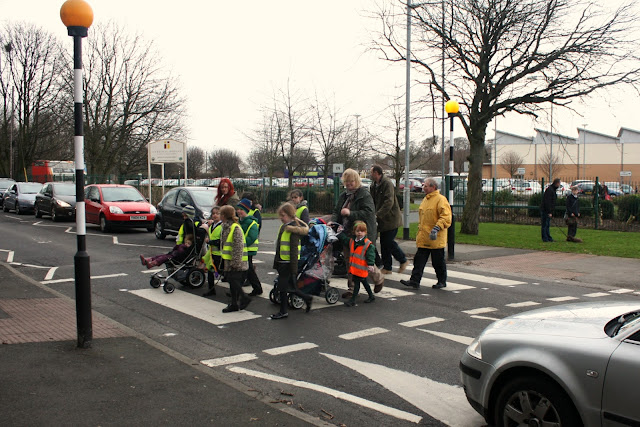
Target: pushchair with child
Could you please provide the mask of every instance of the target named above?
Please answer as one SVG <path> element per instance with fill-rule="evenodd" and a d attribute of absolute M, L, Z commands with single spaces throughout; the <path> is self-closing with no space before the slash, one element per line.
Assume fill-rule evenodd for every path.
<path fill-rule="evenodd" d="M 175 258 L 165 262 L 163 269 L 155 273 L 150 279 L 150 285 L 155 288 L 163 286 L 163 290 L 167 293 L 173 293 L 178 285 L 187 286 L 193 288 L 199 288 L 204 284 L 206 276 L 204 270 L 198 268 L 202 255 L 206 250 L 205 244 L 206 230 L 200 227 L 195 227 L 191 218 L 184 221 L 186 226 L 195 232 L 194 244 L 189 249 L 184 256 L 179 259 Z"/>
<path fill-rule="evenodd" d="M 321 220 L 311 220 L 308 235 L 301 240 L 301 251 L 296 280 L 296 285 L 302 292 L 316 296 L 323 293 L 328 304 L 335 304 L 340 298 L 339 290 L 329 285 L 334 265 L 334 252 L 331 245 L 338 240 L 334 231 Z M 305 303 L 302 298 L 294 294 L 289 294 L 289 305 L 293 308 L 298 309 L 303 307 Z M 274 286 L 269 295 L 270 300 L 275 304 L 280 304 L 280 294 L 275 290 L 278 286 Z M 273 282 L 277 284 L 278 278 Z"/>

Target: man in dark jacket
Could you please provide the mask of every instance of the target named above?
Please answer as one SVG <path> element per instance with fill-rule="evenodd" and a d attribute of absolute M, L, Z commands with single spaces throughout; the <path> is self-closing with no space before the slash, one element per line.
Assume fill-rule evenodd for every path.
<path fill-rule="evenodd" d="M 392 181 L 388 177 L 384 176 L 381 165 L 373 165 L 371 171 L 372 184 L 370 190 L 374 201 L 378 230 L 380 237 L 381 256 L 383 264 L 381 271 L 382 274 L 390 274 L 392 271 L 392 257 L 396 259 L 400 264 L 398 273 L 402 273 L 408 264 L 406 256 L 395 240 L 398 230 L 402 225 L 402 220 L 401 213 L 398 201 Z"/>
<path fill-rule="evenodd" d="M 543 242 L 554 242 L 550 234 L 550 224 L 554 209 L 557 197 L 557 189 L 559 188 L 561 180 L 557 177 L 550 186 L 545 190 L 540 208 L 541 220 L 541 236 Z"/>

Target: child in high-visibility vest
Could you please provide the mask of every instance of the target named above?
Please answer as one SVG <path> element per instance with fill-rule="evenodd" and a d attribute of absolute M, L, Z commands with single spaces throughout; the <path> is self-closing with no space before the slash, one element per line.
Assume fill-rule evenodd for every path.
<path fill-rule="evenodd" d="M 367 237 L 367 224 L 361 221 L 357 221 L 354 225 L 354 231 L 355 237 L 351 239 L 341 232 L 338 236 L 343 244 L 348 244 L 350 249 L 349 268 L 348 273 L 352 275 L 354 287 L 353 296 L 344 304 L 348 307 L 356 306 L 356 300 L 361 284 L 363 285 L 368 294 L 369 298 L 363 302 L 368 303 L 374 302 L 375 298 L 367 279 L 369 272 L 374 271 L 375 257 L 375 246 Z"/>
<path fill-rule="evenodd" d="M 207 220 L 208 230 L 208 239 L 209 249 L 203 257 L 202 260 L 204 267 L 208 272 L 208 283 L 209 287 L 208 291 L 203 294 L 204 297 L 209 296 L 216 295 L 215 285 L 215 281 L 222 273 L 222 264 L 220 238 L 222 227 L 222 222 L 220 219 L 220 207 L 215 206 L 211 209 L 211 213 L 208 222 Z"/>

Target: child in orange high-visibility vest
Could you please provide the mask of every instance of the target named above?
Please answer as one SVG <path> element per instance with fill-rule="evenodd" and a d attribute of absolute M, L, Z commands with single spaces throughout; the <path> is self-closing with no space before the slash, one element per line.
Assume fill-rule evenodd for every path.
<path fill-rule="evenodd" d="M 368 303 L 374 302 L 375 298 L 367 279 L 369 272 L 374 271 L 375 255 L 375 246 L 367 237 L 367 224 L 361 221 L 357 221 L 354 225 L 354 231 L 355 237 L 350 239 L 342 232 L 338 236 L 343 244 L 348 244 L 350 248 L 349 268 L 348 273 L 352 276 L 354 287 L 353 294 L 349 300 L 344 303 L 348 307 L 352 307 L 357 305 L 356 300 L 361 284 L 363 285 L 368 294 L 369 298 L 363 302 Z"/>

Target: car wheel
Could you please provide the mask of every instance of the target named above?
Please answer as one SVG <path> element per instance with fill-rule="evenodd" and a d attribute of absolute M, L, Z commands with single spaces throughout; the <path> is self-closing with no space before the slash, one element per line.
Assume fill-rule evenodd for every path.
<path fill-rule="evenodd" d="M 16 203 L 15 207 L 15 211 L 17 215 L 22 215 L 23 212 L 22 211 L 20 208 L 20 207 L 19 203 Z"/>
<path fill-rule="evenodd" d="M 42 218 L 42 214 L 38 208 L 38 207 L 36 204 L 34 207 L 34 214 L 36 218 Z"/>
<path fill-rule="evenodd" d="M 163 240 L 166 236 L 166 234 L 163 226 L 161 221 L 159 220 L 155 222 L 155 228 L 154 226 L 155 233 L 155 237 L 158 239 Z"/>
<path fill-rule="evenodd" d="M 6 204 L 7 203 L 3 203 L 3 212 L 9 212 L 9 210 Z"/>
<path fill-rule="evenodd" d="M 55 208 L 52 208 L 50 214 L 52 221 L 56 222 L 60 219 L 57 217 Z"/>
<path fill-rule="evenodd" d="M 505 384 L 497 398 L 494 410 L 494 426 L 499 427 L 504 427 L 516 425 L 556 425 L 562 427 L 572 427 L 582 426 L 582 422 L 571 400 L 561 388 L 550 380 L 537 377 L 520 377 L 511 380 Z"/>
<path fill-rule="evenodd" d="M 99 223 L 100 227 L 100 230 L 104 233 L 108 232 L 110 227 L 109 224 L 104 215 L 102 215 L 101 214 Z"/>

